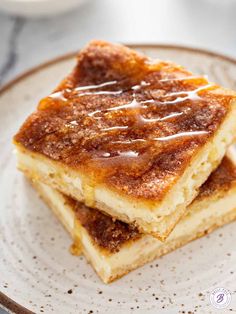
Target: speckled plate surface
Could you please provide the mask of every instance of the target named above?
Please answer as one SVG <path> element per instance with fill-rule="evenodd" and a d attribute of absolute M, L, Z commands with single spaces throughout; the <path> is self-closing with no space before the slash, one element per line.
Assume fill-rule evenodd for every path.
<path fill-rule="evenodd" d="M 200 239 L 133 272 L 108 286 L 103 284 L 83 257 L 72 257 L 68 250 L 71 240 L 63 228 L 50 211 L 38 197 L 21 173 L 16 170 L 16 162 L 11 143 L 12 136 L 29 113 L 33 111 L 41 96 L 47 95 L 70 70 L 75 62 L 73 54 L 53 61 L 37 68 L 15 80 L 2 90 L 0 96 L 0 145 L 1 149 L 0 160 L 0 276 L 0 301 L 5 307 L 16 313 L 26 313 L 30 311 L 38 313 L 124 313 L 231 313 L 236 310 L 236 223 L 232 223 L 204 238 Z M 210 79 L 230 88 L 236 89 L 236 61 L 204 51 L 172 46 L 144 46 L 136 45 L 135 47 L 151 56 L 175 61 L 200 74 L 208 74 Z M 210 292 L 217 287 L 224 287 L 231 291 L 232 301 L 226 310 L 216 310 L 209 302 Z"/>

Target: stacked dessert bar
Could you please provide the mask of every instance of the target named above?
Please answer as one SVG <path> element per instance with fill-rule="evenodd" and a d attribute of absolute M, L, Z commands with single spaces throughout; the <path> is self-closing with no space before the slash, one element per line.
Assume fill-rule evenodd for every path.
<path fill-rule="evenodd" d="M 233 142 L 236 132 L 236 93 L 210 82 L 204 77 L 194 75 L 182 67 L 173 63 L 159 60 L 153 60 L 126 47 L 99 41 L 93 41 L 78 54 L 75 68 L 48 97 L 41 100 L 35 112 L 28 117 L 14 138 L 18 157 L 18 167 L 32 182 L 37 191 L 62 222 L 73 238 L 76 247 L 81 249 L 103 281 L 107 283 L 152 260 L 189 242 L 236 218 L 236 167 L 234 149 L 228 149 Z"/>

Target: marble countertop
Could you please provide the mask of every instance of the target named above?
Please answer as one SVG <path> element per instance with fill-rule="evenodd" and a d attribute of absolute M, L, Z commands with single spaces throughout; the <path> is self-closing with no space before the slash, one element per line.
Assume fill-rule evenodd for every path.
<path fill-rule="evenodd" d="M 117 1 L 105 0 L 91 0 L 72 12 L 61 16 L 39 19 L 12 17 L 0 13 L 0 31 L 1 35 L 0 52 L 0 85 L 4 84 L 22 72 L 38 64 L 62 54 L 77 50 L 90 40 L 95 38 L 127 43 L 167 43 L 185 45 L 209 49 L 236 57 L 236 40 L 235 36 L 236 22 L 235 16 L 236 8 L 236 0 L 195 0 L 121 0 Z"/>
<path fill-rule="evenodd" d="M 235 15 L 236 9 L 236 0 L 197 0 L 118 0 L 91 0 L 74 11 L 61 16 L 37 19 L 33 19 L 9 16 L 0 12 L 0 32 L 1 36 L 0 49 L 0 85 L 5 84 L 16 76 L 32 67 L 65 53 L 77 50 L 90 40 L 94 38 L 126 43 L 163 43 L 184 45 L 208 49 L 222 53 L 236 58 L 236 39 L 235 35 L 236 23 Z M 0 313 L 4 313 L 0 308 Z"/>

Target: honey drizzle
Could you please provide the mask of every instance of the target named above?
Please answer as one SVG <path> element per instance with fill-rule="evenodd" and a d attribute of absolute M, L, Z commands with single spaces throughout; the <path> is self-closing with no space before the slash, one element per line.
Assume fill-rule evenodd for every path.
<path fill-rule="evenodd" d="M 230 110 L 231 101 L 234 96 L 230 95 L 217 86 L 209 83 L 206 77 L 195 76 L 180 66 L 168 62 L 150 59 L 124 47 L 98 42 L 94 42 L 79 53 L 76 65 L 71 74 L 64 79 L 53 94 L 45 98 L 39 103 L 38 110 L 28 118 L 14 139 L 28 149 L 34 152 L 39 153 L 78 172 L 88 180 L 82 180 L 82 186 L 89 204 L 94 204 L 94 181 L 98 187 L 107 186 L 115 191 L 121 191 L 125 194 L 151 200 L 161 199 L 166 192 L 183 173 L 194 156 L 210 139 L 219 128 Z"/>
<path fill-rule="evenodd" d="M 78 256 L 82 254 L 82 249 L 81 245 L 78 241 L 73 243 L 72 243 L 69 249 L 70 253 L 75 256 Z"/>
<path fill-rule="evenodd" d="M 153 84 L 143 78 L 140 82 L 122 89 L 122 83 L 116 80 L 108 81 L 96 85 L 78 86 L 72 89 L 66 89 L 53 93 L 47 98 L 65 105 L 84 99 L 89 103 L 90 97 L 96 97 L 100 96 L 107 97 L 115 104 L 107 108 L 88 111 L 82 118 L 82 123 L 75 120 L 70 121 L 64 125 L 70 129 L 83 128 L 83 121 L 87 120 L 98 127 L 98 131 L 96 135 L 87 140 L 88 145 L 92 140 L 111 138 L 100 145 L 100 149 L 98 149 L 94 152 L 88 150 L 86 159 L 97 162 L 112 159 L 112 167 L 118 167 L 124 164 L 124 159 L 128 163 L 136 163 L 145 150 L 149 149 L 150 146 L 156 147 L 162 143 L 166 145 L 170 142 L 177 142 L 181 139 L 187 141 L 200 139 L 208 135 L 208 130 L 188 130 L 175 133 L 165 134 L 149 138 L 148 130 L 156 125 L 160 128 L 161 134 L 161 123 L 170 123 L 174 119 L 176 123 L 191 111 L 191 104 L 203 101 L 200 93 L 217 87 L 209 83 L 205 77 L 191 76 L 178 78 L 162 78 Z M 83 182 L 84 193 L 86 196 L 88 206 L 94 206 L 94 195 L 92 183 L 87 182 Z M 147 117 L 151 105 L 154 111 L 158 113 L 158 108 L 163 106 L 175 109 L 165 112 L 164 116 L 152 117 Z M 116 97 L 122 96 L 124 92 L 130 97 L 130 101 L 123 104 L 115 105 Z M 127 118 L 127 124 L 123 123 L 120 124 L 115 121 L 121 116 Z M 174 86 L 180 83 L 189 88 L 179 90 L 180 85 Z M 152 97 L 153 92 L 160 93 L 160 97 Z M 187 103 L 188 107 L 182 110 L 182 105 Z M 104 121 L 111 125 L 103 126 Z M 86 141 L 83 148 L 87 150 Z M 191 89 L 191 82 L 193 83 L 194 89 Z M 106 165 L 102 163 L 103 168 L 110 165 Z M 151 95 L 146 96 L 145 93 L 151 93 Z M 134 137 L 130 136 L 134 131 Z"/>

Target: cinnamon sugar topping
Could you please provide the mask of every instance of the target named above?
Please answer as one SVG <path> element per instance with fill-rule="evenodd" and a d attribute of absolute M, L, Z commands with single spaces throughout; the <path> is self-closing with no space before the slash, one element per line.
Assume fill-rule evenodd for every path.
<path fill-rule="evenodd" d="M 78 62 L 74 70 L 59 86 L 56 91 L 41 101 L 36 112 L 29 117 L 14 139 L 28 149 L 45 155 L 53 159 L 82 170 L 90 170 L 96 181 L 100 180 L 125 192 L 134 184 L 138 189 L 133 193 L 138 197 L 159 198 L 165 189 L 164 184 L 162 191 L 157 187 L 147 194 L 143 187 L 150 184 L 150 180 L 159 184 L 163 181 L 168 182 L 168 178 L 173 182 L 170 175 L 178 176 L 184 169 L 194 152 L 208 141 L 209 137 L 217 130 L 227 113 L 232 96 L 224 96 L 211 92 L 219 88 L 204 77 L 194 76 L 183 68 L 171 63 L 160 61 L 153 63 L 147 58 L 127 48 L 102 42 L 92 42 L 89 46 L 80 52 L 78 56 Z"/>

